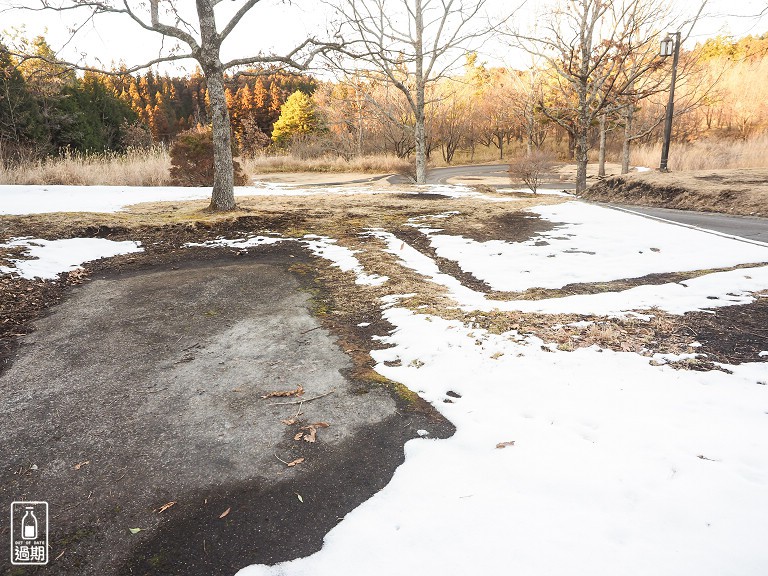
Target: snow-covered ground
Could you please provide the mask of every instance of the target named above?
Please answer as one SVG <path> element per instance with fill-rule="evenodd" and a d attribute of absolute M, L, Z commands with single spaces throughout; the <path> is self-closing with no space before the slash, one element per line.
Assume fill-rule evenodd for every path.
<path fill-rule="evenodd" d="M 652 366 L 639 355 L 589 349 L 572 352 L 543 352 L 535 339 L 526 346 L 507 335 L 496 336 L 452 322 L 394 307 L 385 316 L 397 329 L 383 340 L 394 347 L 374 352 L 378 371 L 418 392 L 458 427 L 450 440 L 413 439 L 405 446 L 406 458 L 387 487 L 345 517 L 325 538 L 323 549 L 310 557 L 274 566 L 255 566 L 239 571 L 238 576 L 277 575 L 313 576 L 418 574 L 429 575 L 505 574 L 601 576 L 630 575 L 762 575 L 768 563 L 768 387 L 757 383 L 768 376 L 765 363 L 731 367 L 735 374 L 690 372 Z M 400 367 L 390 367 L 383 362 L 400 359 Z M 450 390 L 461 398 L 446 396 Z"/>
<path fill-rule="evenodd" d="M 65 212 L 82 212 L 111 213 L 120 211 L 130 205 L 147 202 L 161 202 L 210 199 L 210 187 L 135 187 L 111 186 L 0 185 L 0 215 L 14 215 Z M 381 189 L 362 186 L 324 186 L 306 187 L 264 182 L 258 182 L 253 186 L 235 187 L 236 198 L 251 196 L 309 196 L 319 194 L 336 194 L 340 195 L 406 193 L 412 194 L 423 193 L 442 194 L 453 197 L 472 196 L 483 197 L 483 195 L 468 187 L 441 185 L 426 185 L 409 190 Z"/>
<path fill-rule="evenodd" d="M 602 282 L 657 273 L 696 270 L 768 261 L 768 247 L 748 244 L 735 245 L 730 239 L 688 228 L 680 227 L 580 202 L 569 202 L 536 208 L 530 211 L 555 225 L 554 229 L 540 233 L 531 239 L 520 243 L 512 243 L 499 240 L 480 242 L 467 238 L 436 233 L 429 236 L 438 256 L 457 261 L 462 269 L 487 282 L 493 289 L 501 291 L 522 291 L 533 287 L 558 288 L 571 283 Z"/>
<path fill-rule="evenodd" d="M 61 186 L 43 185 L 33 186 L 11 185 L 0 185 L 0 214 L 5 215 L 36 214 L 62 212 L 100 212 L 107 213 L 116 212 L 130 205 L 145 202 L 176 201 L 194 200 L 210 198 L 210 188 L 162 187 L 81 186 Z"/>
<path fill-rule="evenodd" d="M 0 274 L 15 274 L 23 278 L 30 279 L 38 278 L 45 279 L 55 279 L 60 273 L 68 272 L 77 268 L 85 262 L 114 256 L 142 251 L 140 243 L 131 241 L 114 241 L 98 238 L 78 238 L 55 240 L 21 238 L 13 239 L 5 244 L 0 244 L 0 248 L 22 248 L 25 253 L 24 258 L 10 260 L 13 266 L 0 266 Z"/>
<path fill-rule="evenodd" d="M 431 440 L 427 431 L 405 445 L 406 458 L 387 487 L 346 516 L 325 538 L 323 549 L 312 556 L 277 565 L 245 567 L 238 575 L 435 575 L 500 574 L 597 576 L 632 575 L 762 576 L 768 569 L 768 366 L 756 356 L 755 362 L 726 367 L 732 373 L 684 371 L 650 364 L 648 357 L 594 348 L 562 353 L 534 337 L 511 333 L 496 335 L 456 322 L 411 311 L 399 305 L 401 294 L 382 297 L 382 312 L 395 330 L 376 337 L 391 347 L 371 352 L 378 372 L 416 391 L 455 424 L 458 432 L 447 440 Z M 600 282 L 649 274 L 768 262 L 768 248 L 573 202 L 535 209 L 538 215 L 557 224 L 554 229 L 526 242 L 479 242 L 438 232 L 440 218 L 420 220 L 439 256 L 451 259 L 498 290 L 524 290 L 533 286 L 559 288 L 574 282 Z M 501 309 L 592 314 L 622 314 L 657 306 L 674 313 L 754 301 L 755 292 L 768 289 L 768 266 L 707 274 L 684 282 L 638 287 L 619 292 L 529 301 L 493 301 L 439 271 L 436 262 L 385 230 L 373 230 L 401 265 L 443 285 L 464 309 Z M 16 262 L 16 272 L 50 277 L 51 270 L 65 270 L 119 247 L 106 244 L 87 250 L 73 240 L 49 241 L 18 239 L 39 259 Z M 365 269 L 352 250 L 327 237 L 307 236 L 297 240 L 338 268 L 355 273 L 358 283 L 387 287 L 387 279 Z M 270 236 L 204 243 L 246 249 L 285 240 Z M 27 196 L 14 209 L 46 202 Z M 82 200 L 82 209 L 92 211 L 101 202 Z M 471 194 L 463 188 L 447 193 Z M 140 250 L 136 244 L 118 249 Z"/>
<path fill-rule="evenodd" d="M 424 434 L 405 445 L 406 458 L 388 486 L 351 513 L 326 535 L 322 550 L 308 557 L 272 566 L 251 566 L 237 576 L 312 576 L 417 574 L 445 576 L 488 573 L 598 575 L 764 575 L 768 565 L 768 364 L 756 362 L 727 367 L 732 373 L 680 371 L 652 364 L 641 355 L 591 348 L 561 353 L 535 338 L 512 333 L 498 335 L 399 307 L 397 294 L 382 299 L 386 318 L 396 330 L 378 338 L 392 347 L 372 352 L 378 372 L 418 392 L 458 427 L 449 440 L 432 440 Z M 768 260 L 768 249 L 638 218 L 618 218 L 619 214 L 578 204 L 540 208 L 541 216 L 565 224 L 550 234 L 547 248 L 560 259 L 551 264 L 534 240 L 523 243 L 480 243 L 443 236 L 444 245 L 471 246 L 471 253 L 443 249 L 441 256 L 455 258 L 464 269 L 485 270 L 485 280 L 520 289 L 541 284 L 521 275 L 523 265 L 554 287 L 671 271 L 719 267 Z M 371 231 L 406 266 L 443 285 L 466 308 L 520 307 L 602 314 L 659 306 L 674 313 L 754 301 L 753 291 L 768 289 L 768 266 L 710 274 L 680 283 L 638 287 L 624 292 L 525 302 L 492 302 L 439 270 L 435 262 L 385 230 Z"/>

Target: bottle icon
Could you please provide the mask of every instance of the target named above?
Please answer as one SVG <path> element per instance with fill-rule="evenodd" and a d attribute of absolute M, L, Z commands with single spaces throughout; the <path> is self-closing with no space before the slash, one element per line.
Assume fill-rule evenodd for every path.
<path fill-rule="evenodd" d="M 36 517 L 33 512 L 33 507 L 25 507 L 26 511 L 22 519 L 21 524 L 22 539 L 27 540 L 36 540 L 38 533 L 38 522 Z"/>

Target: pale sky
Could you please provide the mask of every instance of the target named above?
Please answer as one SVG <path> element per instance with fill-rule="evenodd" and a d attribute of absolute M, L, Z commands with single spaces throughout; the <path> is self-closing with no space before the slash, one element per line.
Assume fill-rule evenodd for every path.
<path fill-rule="evenodd" d="M 223 47 L 223 59 L 252 55 L 261 52 L 286 52 L 308 36 L 323 37 L 332 17 L 328 6 L 316 0 L 295 0 L 290 3 L 279 0 L 262 0 L 241 23 Z M 96 26 L 88 25 L 80 31 L 75 41 L 63 48 L 61 56 L 70 60 L 85 52 L 91 64 L 96 57 L 105 65 L 122 59 L 129 65 L 145 61 L 157 56 L 160 46 L 157 35 L 143 31 L 123 16 L 105 15 L 99 17 Z M 758 19 L 746 16 L 759 12 L 767 6 L 768 0 L 709 0 L 705 17 L 697 24 L 690 41 L 697 42 L 718 34 L 742 35 L 768 33 L 768 16 Z M 38 35 L 47 29 L 49 41 L 55 49 L 62 47 L 68 38 L 67 31 L 73 22 L 71 13 L 65 14 L 3 11 L 0 15 L 0 31 L 24 25 L 26 37 Z M 535 14 L 547 5 L 545 1 L 529 0 L 514 18 L 521 25 L 535 21 Z M 493 16 L 505 15 L 521 2 L 505 0 L 487 0 L 487 12 Z M 510 54 L 491 42 L 485 45 L 486 53 L 481 56 L 487 60 L 509 60 Z M 29 6 L 37 4 L 31 0 L 0 0 L 0 7 L 21 3 Z M 676 0 L 673 5 L 680 7 L 693 6 L 694 1 Z M 235 10 L 240 2 L 222 3 L 224 10 Z M 194 70 L 196 64 L 190 60 L 179 72 Z M 173 64 L 164 69 L 173 74 L 180 64 Z"/>

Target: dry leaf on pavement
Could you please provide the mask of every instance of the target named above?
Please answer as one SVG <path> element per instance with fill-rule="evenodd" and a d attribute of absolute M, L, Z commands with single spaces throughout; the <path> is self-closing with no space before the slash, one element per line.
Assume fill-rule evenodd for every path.
<path fill-rule="evenodd" d="M 326 422 L 317 422 L 300 428 L 300 432 L 294 436 L 294 440 L 300 440 L 302 439 L 307 442 L 312 443 L 316 442 L 317 430 L 319 428 L 326 428 L 330 426 L 330 424 Z"/>
<path fill-rule="evenodd" d="M 175 501 L 171 501 L 163 505 L 158 509 L 154 512 L 161 513 L 162 513 L 167 510 L 173 506 L 178 502 Z"/>
<path fill-rule="evenodd" d="M 223 511 L 219 517 L 219 519 L 221 519 L 225 517 L 230 513 L 231 507 L 228 507 L 224 512 Z"/>
<path fill-rule="evenodd" d="M 262 399 L 277 397 L 284 397 L 301 396 L 304 392 L 303 386 L 299 385 L 296 389 L 292 390 L 282 391 L 274 391 L 262 396 Z"/>

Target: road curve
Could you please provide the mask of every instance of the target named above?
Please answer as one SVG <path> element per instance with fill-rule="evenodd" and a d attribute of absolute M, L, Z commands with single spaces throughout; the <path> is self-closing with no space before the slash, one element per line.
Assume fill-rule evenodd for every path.
<path fill-rule="evenodd" d="M 768 218 L 753 217 L 724 214 L 618 204 L 600 204 L 645 216 L 665 220 L 681 225 L 694 227 L 755 242 L 768 243 Z M 443 167 L 431 169 L 428 174 L 428 184 L 447 184 L 449 179 L 456 178 L 465 179 L 502 177 L 507 174 L 508 164 L 493 164 L 491 165 L 478 165 Z M 560 181 L 545 183 L 541 188 L 566 189 L 574 188 L 573 184 Z"/>

